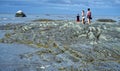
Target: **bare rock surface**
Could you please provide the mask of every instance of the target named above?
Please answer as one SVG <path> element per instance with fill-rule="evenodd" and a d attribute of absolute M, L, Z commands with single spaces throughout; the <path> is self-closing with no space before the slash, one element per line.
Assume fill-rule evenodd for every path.
<path fill-rule="evenodd" d="M 0 65 L 4 62 L 8 63 L 11 62 L 13 65 L 0 67 L 1 70 L 5 70 L 2 68 L 6 67 L 6 71 L 10 70 L 11 71 L 119 71 L 120 69 L 120 24 L 109 23 L 103 22 L 94 22 L 89 25 L 88 24 L 82 25 L 84 24 L 79 24 L 73 21 L 52 21 L 48 22 L 35 22 L 29 23 L 22 25 L 13 27 L 15 28 L 10 32 L 6 32 L 4 36 L 0 40 L 1 44 L 0 45 L 10 45 L 10 47 L 9 46 L 5 47 L 0 47 L 0 54 L 5 53 L 8 57 L 3 57 L 6 55 L 0 55 L 0 60 L 1 64 Z M 16 61 L 20 62 L 22 62 L 17 64 L 19 65 L 14 66 L 15 63 L 16 65 Z M 17 48 L 17 45 L 13 46 L 12 45 L 14 44 L 19 44 Z M 11 60 L 6 60 L 9 59 L 9 56 Z M 11 52 L 12 50 L 16 52 Z M 3 59 L 6 58 L 5 60 Z"/>

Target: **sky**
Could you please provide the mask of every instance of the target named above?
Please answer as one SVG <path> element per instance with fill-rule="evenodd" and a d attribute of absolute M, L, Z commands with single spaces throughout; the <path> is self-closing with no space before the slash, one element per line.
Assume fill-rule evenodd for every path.
<path fill-rule="evenodd" d="M 26 13 L 29 14 L 76 14 L 81 13 L 82 10 L 85 10 L 86 13 L 88 7 L 89 8 L 91 9 L 93 15 L 113 15 L 120 16 L 120 0 L 0 0 L 0 13 L 15 13 L 19 10 L 21 10 Z"/>

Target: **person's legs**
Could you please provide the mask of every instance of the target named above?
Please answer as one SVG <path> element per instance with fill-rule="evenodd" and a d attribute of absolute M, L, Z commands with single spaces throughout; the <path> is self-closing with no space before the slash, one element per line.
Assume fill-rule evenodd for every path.
<path fill-rule="evenodd" d="M 86 18 L 82 17 L 82 24 L 85 24 L 85 19 Z"/>
<path fill-rule="evenodd" d="M 89 25 L 89 18 L 87 20 Z"/>
<path fill-rule="evenodd" d="M 83 24 L 85 24 L 85 17 L 83 20 Z"/>
<path fill-rule="evenodd" d="M 89 20 L 89 25 L 91 22 L 89 18 Z"/>
<path fill-rule="evenodd" d="M 90 18 L 88 18 L 88 24 L 92 23 L 90 22 Z"/>
<path fill-rule="evenodd" d="M 84 24 L 84 21 L 82 17 L 82 24 Z"/>

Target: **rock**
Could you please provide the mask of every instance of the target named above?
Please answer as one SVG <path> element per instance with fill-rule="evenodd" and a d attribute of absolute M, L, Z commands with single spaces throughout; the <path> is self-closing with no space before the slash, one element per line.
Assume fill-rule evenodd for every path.
<path fill-rule="evenodd" d="M 102 31 L 101 30 L 98 26 L 96 29 L 96 33 L 95 36 L 98 41 L 101 34 Z"/>
<path fill-rule="evenodd" d="M 115 20 L 111 19 L 99 19 L 96 21 L 101 22 L 117 22 Z"/>
<path fill-rule="evenodd" d="M 86 35 L 86 37 L 89 39 L 91 39 L 96 40 L 94 39 L 99 40 L 100 36 L 102 32 L 100 28 L 101 27 L 89 27 L 88 31 Z"/>
<path fill-rule="evenodd" d="M 20 10 L 16 12 L 15 17 L 26 17 L 26 15 L 21 11 L 23 10 Z"/>
<path fill-rule="evenodd" d="M 61 22 L 56 21 L 54 22 L 35 22 L 22 25 L 18 26 L 16 29 L 12 30 L 12 32 L 6 32 L 6 33 L 3 38 L 0 39 L 0 42 L 5 43 L 17 43 L 22 44 L 29 45 L 33 47 L 37 47 L 36 50 L 36 51 L 29 52 L 22 54 L 19 55 L 20 59 L 25 61 L 28 60 L 30 61 L 28 65 L 33 68 L 36 68 L 37 71 L 45 70 L 46 71 L 71 71 L 110 71 L 108 70 L 115 71 L 120 71 L 120 50 L 119 46 L 120 40 L 119 33 L 120 29 L 118 24 L 108 23 L 98 22 L 100 23 L 93 23 L 90 25 L 74 24 L 74 22 L 65 22 L 67 21 Z M 7 28 L 10 27 L 10 28 L 14 26 L 12 25 L 7 25 L 6 29 Z M 35 60 L 35 64 L 34 65 L 30 65 L 33 64 L 30 62 L 34 62 Z M 50 65 L 50 66 L 48 65 L 49 63 Z M 43 66 L 40 65 L 42 64 Z M 47 64 L 48 66 L 45 65 Z M 39 67 L 34 67 L 37 66 Z M 87 36 L 87 40 L 86 38 Z"/>
<path fill-rule="evenodd" d="M 38 20 L 33 20 L 33 22 L 51 22 L 56 20 L 48 19 L 36 19 Z"/>
<path fill-rule="evenodd" d="M 59 67 L 61 68 L 58 68 L 58 70 L 65 70 L 67 68 L 63 67 Z"/>

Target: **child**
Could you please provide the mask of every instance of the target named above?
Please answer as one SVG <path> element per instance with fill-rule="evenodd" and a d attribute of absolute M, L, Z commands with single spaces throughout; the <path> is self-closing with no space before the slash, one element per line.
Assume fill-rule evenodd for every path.
<path fill-rule="evenodd" d="M 75 17 L 77 17 L 77 20 L 75 21 L 80 22 L 80 18 L 79 14 Z"/>

